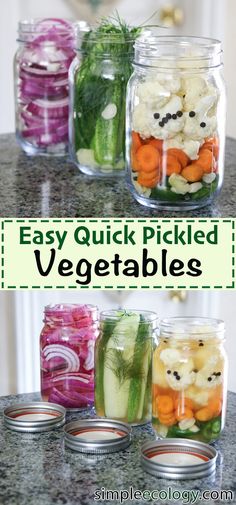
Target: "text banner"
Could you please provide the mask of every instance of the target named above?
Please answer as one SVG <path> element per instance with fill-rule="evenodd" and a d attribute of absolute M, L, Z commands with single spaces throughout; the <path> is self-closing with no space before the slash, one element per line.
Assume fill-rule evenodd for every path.
<path fill-rule="evenodd" d="M 1 289 L 76 289 L 81 288 L 106 289 L 235 289 L 235 220 L 231 219 L 55 219 L 6 219 L 1 221 Z"/>

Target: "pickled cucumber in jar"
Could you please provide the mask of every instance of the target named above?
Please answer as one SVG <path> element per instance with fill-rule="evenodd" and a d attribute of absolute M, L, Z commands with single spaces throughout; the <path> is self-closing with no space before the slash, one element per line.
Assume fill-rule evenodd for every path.
<path fill-rule="evenodd" d="M 96 411 L 99 416 L 122 420 L 131 424 L 143 424 L 151 420 L 151 394 L 152 356 L 153 334 L 156 322 L 156 314 L 151 312 L 125 311 L 109 311 L 101 313 L 101 321 L 100 336 L 96 345 L 95 356 L 95 403 Z"/>

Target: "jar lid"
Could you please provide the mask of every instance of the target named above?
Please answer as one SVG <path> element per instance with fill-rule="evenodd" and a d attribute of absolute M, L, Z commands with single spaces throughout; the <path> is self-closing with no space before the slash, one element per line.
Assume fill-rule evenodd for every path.
<path fill-rule="evenodd" d="M 42 402 L 34 402 L 30 403 L 22 403 L 11 406 L 4 409 L 4 424 L 10 429 L 15 431 L 36 433 L 37 432 L 42 432 L 61 427 L 65 423 L 66 409 L 60 405 L 52 403 Z"/>
<path fill-rule="evenodd" d="M 131 441 L 131 428 L 128 424 L 109 419 L 87 419 L 79 421 L 74 421 L 69 423 L 64 427 L 65 439 L 65 445 L 70 449 L 85 453 L 100 454 L 113 453 L 124 449 L 130 445 Z"/>
<path fill-rule="evenodd" d="M 144 469 L 149 473 L 155 476 L 160 477 L 179 480 L 184 479 L 190 479 L 206 477 L 215 471 L 217 455 L 218 455 L 217 451 L 211 446 L 207 444 L 193 440 L 185 439 L 176 439 L 157 440 L 153 442 L 146 442 L 141 449 L 141 462 Z"/>

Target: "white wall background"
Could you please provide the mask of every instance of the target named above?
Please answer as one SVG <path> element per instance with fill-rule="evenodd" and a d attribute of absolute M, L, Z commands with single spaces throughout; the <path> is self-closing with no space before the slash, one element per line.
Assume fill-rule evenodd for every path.
<path fill-rule="evenodd" d="M 14 110 L 12 61 L 17 45 L 15 41 L 18 20 L 24 18 L 53 16 L 61 17 L 86 19 L 88 21 L 93 21 L 97 18 L 112 13 L 116 7 L 122 16 L 132 23 L 141 22 L 163 6 L 170 2 L 183 8 L 185 13 L 185 21 L 183 26 L 172 31 L 180 33 L 217 37 L 224 41 L 225 55 L 225 70 L 228 87 L 229 104 L 228 109 L 228 125 L 227 134 L 236 138 L 236 123 L 234 119 L 236 108 L 236 75 L 235 68 L 236 36 L 235 32 L 236 0 L 230 0 L 109 0 L 103 0 L 102 5 L 97 11 L 92 11 L 89 5 L 89 0 L 0 0 L 0 73 L 1 77 L 0 84 L 0 133 L 14 131 Z"/>
<path fill-rule="evenodd" d="M 43 309 L 46 304 L 68 302 L 85 303 L 84 293 L 79 291 L 59 291 L 36 291 L 0 292 L 0 318 L 1 322 L 0 345 L 0 395 L 18 392 L 28 392 L 40 390 L 39 370 L 39 337 L 42 327 Z M 236 392 L 236 379 L 235 366 L 236 354 L 235 321 L 236 291 L 188 291 L 186 301 L 177 303 L 171 300 L 169 291 L 132 291 L 128 292 L 94 291 L 87 291 L 86 296 L 86 303 L 96 304 L 102 310 L 121 307 L 145 310 L 146 309 L 155 311 L 160 318 L 170 316 L 196 316 L 215 317 L 225 320 L 226 328 L 226 347 L 229 358 L 229 389 Z"/>

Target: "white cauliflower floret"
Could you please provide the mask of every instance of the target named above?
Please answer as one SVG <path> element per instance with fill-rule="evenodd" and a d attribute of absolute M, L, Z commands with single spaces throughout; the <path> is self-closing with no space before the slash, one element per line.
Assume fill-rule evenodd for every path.
<path fill-rule="evenodd" d="M 181 352 L 176 349 L 167 348 L 162 351 L 161 350 L 160 357 L 161 360 L 165 365 L 170 366 L 171 366 L 181 360 Z"/>
<path fill-rule="evenodd" d="M 192 400 L 200 406 L 203 406 L 201 407 L 208 405 L 209 397 L 209 395 L 207 391 L 200 391 L 193 385 L 187 390 L 185 394 L 186 398 L 188 398 Z"/>
<path fill-rule="evenodd" d="M 196 378 L 195 385 L 200 388 L 204 389 L 208 388 L 212 388 L 222 383 L 222 367 L 216 356 L 212 355 L 208 360 L 201 370 L 196 374 Z"/>
<path fill-rule="evenodd" d="M 135 107 L 133 114 L 133 129 L 138 132 L 145 139 L 151 137 L 152 133 L 151 132 L 151 125 L 149 121 L 148 122 L 147 112 L 147 108 L 146 104 L 142 103 L 141 103 Z"/>
<path fill-rule="evenodd" d="M 136 96 L 139 98 L 140 102 L 147 103 L 153 103 L 157 107 L 163 107 L 169 100 L 171 95 L 170 91 L 160 84 L 158 80 L 150 80 L 139 84 L 136 91 Z"/>
<path fill-rule="evenodd" d="M 199 77 L 187 77 L 189 78 L 182 79 L 182 88 L 181 90 L 183 94 L 184 98 L 184 110 L 188 112 L 195 110 L 195 107 L 200 99 L 207 94 L 208 87 L 207 82 L 203 78 Z"/>
<path fill-rule="evenodd" d="M 194 116 L 191 117 L 191 113 L 184 113 L 185 119 L 185 125 L 183 131 L 186 136 L 193 140 L 201 140 L 207 137 L 213 136 L 215 134 L 217 127 L 217 120 L 215 116 L 209 116 L 208 113 L 215 103 L 215 97 L 211 96 L 203 97 L 195 108 L 194 112 Z"/>
<path fill-rule="evenodd" d="M 188 358 L 187 362 L 183 363 L 177 363 L 171 366 L 173 367 L 167 369 L 166 374 L 166 378 L 169 385 L 172 389 L 177 391 L 181 391 L 186 389 L 194 383 L 196 374 L 193 370 L 194 370 L 194 364 L 193 360 Z"/>
<path fill-rule="evenodd" d="M 164 143 L 164 150 L 170 149 L 171 148 L 175 148 L 180 149 L 185 152 L 186 155 L 192 160 L 196 160 L 200 157 L 198 155 L 201 144 L 199 141 L 196 141 L 188 139 L 179 133 L 178 135 L 177 135 L 171 139 L 167 139 Z"/>
<path fill-rule="evenodd" d="M 175 77 L 172 75 L 166 75 L 165 78 L 163 78 L 159 79 L 159 83 L 166 89 L 170 92 L 176 94 L 180 91 L 181 87 L 181 80 L 179 77 Z"/>

